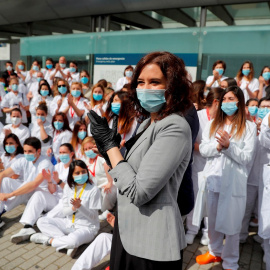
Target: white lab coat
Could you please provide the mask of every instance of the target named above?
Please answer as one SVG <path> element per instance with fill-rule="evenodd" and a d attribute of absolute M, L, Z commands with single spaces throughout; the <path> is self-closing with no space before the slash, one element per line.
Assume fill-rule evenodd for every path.
<path fill-rule="evenodd" d="M 124 85 L 129 83 L 127 79 L 125 78 L 127 77 L 121 77 L 123 78 L 119 78 L 116 84 L 116 90 L 114 91 L 120 91 L 123 87 Z"/>
<path fill-rule="evenodd" d="M 203 157 L 208 158 L 202 175 L 207 178 L 213 174 L 211 170 L 213 160 L 218 157 L 223 158 L 221 173 L 221 181 L 217 215 L 216 220 L 215 230 L 228 235 L 233 235 L 241 232 L 242 220 L 245 212 L 247 181 L 248 174 L 246 166 L 251 160 L 253 158 L 256 139 L 256 126 L 249 121 L 246 121 L 246 130 L 240 139 L 236 140 L 234 136 L 230 139 L 230 146 L 226 149 L 218 152 L 216 148 L 218 143 L 213 135 L 210 139 L 209 134 L 212 121 L 210 121 L 205 128 L 202 137 L 202 142 L 200 145 L 200 152 Z"/>
<path fill-rule="evenodd" d="M 57 135 L 56 130 L 53 134 L 53 137 L 52 148 L 54 155 L 56 159 L 57 161 L 59 157 L 59 149 L 61 145 L 61 144 L 66 143 L 70 143 L 72 136 L 72 132 L 68 131 L 70 130 L 65 130 L 58 134 Z"/>
<path fill-rule="evenodd" d="M 206 81 L 206 85 L 210 84 L 213 80 L 214 76 L 213 75 L 209 75 L 211 76 L 208 76 Z M 211 88 L 212 87 L 220 87 L 220 86 L 217 80 L 212 84 Z M 228 78 L 228 77 L 222 75 L 222 78 L 221 76 L 220 81 L 222 81 Z"/>

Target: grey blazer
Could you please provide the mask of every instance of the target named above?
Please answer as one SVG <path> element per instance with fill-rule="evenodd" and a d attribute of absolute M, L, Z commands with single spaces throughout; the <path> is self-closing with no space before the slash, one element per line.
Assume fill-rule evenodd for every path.
<path fill-rule="evenodd" d="M 185 236 L 182 219 L 177 202 L 177 194 L 185 171 L 188 165 L 190 158 L 192 146 L 190 127 L 184 118 L 174 113 L 160 121 L 151 124 L 136 142 L 130 150 L 126 158 L 127 162 L 121 163 L 109 172 L 112 176 L 119 191 L 118 200 L 118 214 L 119 230 L 120 236 L 123 246 L 128 253 L 135 256 L 156 261 L 173 261 L 181 259 L 180 250 L 186 247 Z M 141 132 L 149 123 L 150 119 L 146 119 L 141 125 L 137 132 Z"/>

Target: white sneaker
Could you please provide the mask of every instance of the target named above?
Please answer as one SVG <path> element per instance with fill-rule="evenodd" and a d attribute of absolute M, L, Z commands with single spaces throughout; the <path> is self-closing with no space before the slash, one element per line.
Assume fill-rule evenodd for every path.
<path fill-rule="evenodd" d="M 49 239 L 51 239 L 47 236 L 41 233 L 36 233 L 32 235 L 31 234 L 30 241 L 35 243 L 38 244 L 49 245 L 48 242 Z"/>
<path fill-rule="evenodd" d="M 16 244 L 21 242 L 25 240 L 28 240 L 32 234 L 34 234 L 37 232 L 32 228 L 24 228 L 22 229 L 16 234 L 12 236 L 11 237 L 11 241 L 12 243 L 16 243 Z"/>
<path fill-rule="evenodd" d="M 208 246 L 209 242 L 209 240 L 208 233 L 203 233 L 203 235 L 200 241 L 201 244 L 205 246 Z"/>
<path fill-rule="evenodd" d="M 75 249 L 67 249 L 67 256 L 70 256 L 72 259 L 74 257 L 76 253 L 78 248 L 73 248 Z"/>
<path fill-rule="evenodd" d="M 187 234 L 185 235 L 187 244 L 191 245 L 191 243 L 192 245 L 196 236 L 195 234 Z"/>
<path fill-rule="evenodd" d="M 108 210 L 104 211 L 100 216 L 99 214 L 99 220 L 102 221 L 107 219 L 107 214 L 110 212 Z"/>
<path fill-rule="evenodd" d="M 263 242 L 263 239 L 258 235 L 254 235 L 253 238 L 253 240 L 260 244 L 264 243 Z"/>

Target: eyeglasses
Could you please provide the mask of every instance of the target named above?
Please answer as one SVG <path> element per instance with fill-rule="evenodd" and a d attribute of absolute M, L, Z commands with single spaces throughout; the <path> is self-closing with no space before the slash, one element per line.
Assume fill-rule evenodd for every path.
<path fill-rule="evenodd" d="M 58 88 L 65 87 L 66 87 L 65 83 L 64 85 L 58 85 Z"/>

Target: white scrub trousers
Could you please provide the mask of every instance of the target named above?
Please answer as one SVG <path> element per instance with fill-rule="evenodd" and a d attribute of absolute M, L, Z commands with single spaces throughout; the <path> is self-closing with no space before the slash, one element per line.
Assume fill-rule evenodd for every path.
<path fill-rule="evenodd" d="M 58 201 L 56 197 L 49 192 L 50 191 L 36 190 L 28 202 L 21 218 L 20 221 L 23 225 L 34 225 L 42 213 L 43 211 L 47 212 L 51 210 L 56 205 Z"/>
<path fill-rule="evenodd" d="M 225 244 L 223 247 L 224 234 L 219 232 L 215 230 L 216 219 L 217 215 L 217 210 L 219 195 L 219 193 L 213 192 L 208 190 L 208 199 L 207 203 L 208 211 L 208 229 L 209 243 L 208 247 L 211 255 L 221 257 L 223 261 L 222 265 L 224 269 L 228 269 L 237 270 L 239 266 L 238 267 L 239 253 L 239 234 L 231 235 L 225 235 Z"/>
<path fill-rule="evenodd" d="M 89 270 L 96 266 L 103 258 L 109 254 L 111 250 L 112 240 L 112 234 L 104 233 L 100 233 L 96 238 L 88 247 L 78 259 L 73 266 L 71 270 Z"/>
<path fill-rule="evenodd" d="M 38 227 L 43 234 L 49 237 L 54 238 L 51 245 L 59 250 L 62 249 L 71 249 L 76 248 L 83 244 L 91 242 L 97 234 L 98 230 L 94 230 L 87 226 L 82 226 L 74 228 L 67 228 L 67 223 L 68 223 L 66 218 L 57 218 L 41 217 L 37 222 Z"/>

